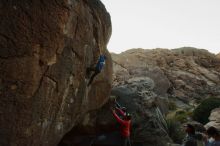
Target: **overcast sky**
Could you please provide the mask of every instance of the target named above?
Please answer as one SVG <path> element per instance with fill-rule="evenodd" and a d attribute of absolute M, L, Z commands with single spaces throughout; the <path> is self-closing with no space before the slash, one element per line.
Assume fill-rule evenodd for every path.
<path fill-rule="evenodd" d="M 196 47 L 199 48 L 206 49 L 213 53 L 217 53 L 220 52 L 220 0 L 101 0 L 104 4 L 108 12 L 110 13 L 112 22 L 112 35 L 110 40 L 108 44 L 108 50 L 111 52 L 119 53 L 128 49 L 135 48 L 153 49 L 154 48 L 176 48 L 186 46 Z"/>

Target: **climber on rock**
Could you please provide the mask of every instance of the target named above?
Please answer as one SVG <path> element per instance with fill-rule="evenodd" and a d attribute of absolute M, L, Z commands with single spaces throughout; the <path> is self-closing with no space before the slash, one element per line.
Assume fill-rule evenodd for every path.
<path fill-rule="evenodd" d="M 95 71 L 94 72 L 89 81 L 87 85 L 88 86 L 91 84 L 95 76 L 99 74 L 103 68 L 105 64 L 105 60 L 108 58 L 106 56 L 102 54 L 103 55 L 100 55 L 97 63 L 95 67 L 91 67 L 87 68 L 87 74 L 90 74 L 91 71 Z"/>
<path fill-rule="evenodd" d="M 121 141 L 122 139 L 121 144 L 121 146 L 131 146 L 130 137 L 131 121 L 131 116 L 130 114 L 126 112 L 126 113 L 122 110 L 119 108 L 112 108 L 112 110 L 111 108 L 113 115 L 117 121 L 120 125 Z M 116 109 L 117 111 L 117 112 L 121 114 L 123 118 L 120 118 L 116 113 Z"/>

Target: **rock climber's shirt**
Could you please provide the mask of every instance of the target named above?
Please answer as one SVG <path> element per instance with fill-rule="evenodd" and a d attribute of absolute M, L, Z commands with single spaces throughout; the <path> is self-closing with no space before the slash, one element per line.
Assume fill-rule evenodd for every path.
<path fill-rule="evenodd" d="M 115 111 L 113 111 L 113 114 L 115 118 L 120 125 L 120 132 L 123 137 L 129 137 L 130 135 L 131 120 L 126 121 L 128 120 L 123 120 L 117 115 Z M 121 115 L 122 113 L 122 116 L 125 116 L 125 112 L 124 112 L 120 109 L 118 109 L 116 108 Z"/>
<path fill-rule="evenodd" d="M 106 59 L 104 55 L 100 55 L 99 58 L 98 62 L 96 66 L 96 70 L 100 72 L 104 66 L 105 64 L 105 59 Z"/>

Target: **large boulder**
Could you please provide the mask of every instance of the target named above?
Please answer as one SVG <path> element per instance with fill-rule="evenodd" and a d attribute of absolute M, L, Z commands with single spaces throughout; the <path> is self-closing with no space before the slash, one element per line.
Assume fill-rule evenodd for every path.
<path fill-rule="evenodd" d="M 158 120 L 158 116 L 156 110 L 158 106 L 163 112 L 167 112 L 167 105 L 166 107 L 167 102 L 166 98 L 159 97 L 153 90 L 156 85 L 151 78 L 147 77 L 135 77 L 126 81 L 125 84 L 122 84 L 116 87 L 113 87 L 112 92 L 112 100 L 109 100 L 109 102 L 97 112 L 97 117 L 95 121 L 93 121 L 96 125 L 96 130 L 101 132 L 110 133 L 119 130 L 116 120 L 113 117 L 109 107 L 113 107 L 114 105 L 113 99 L 116 98 L 118 103 L 122 106 L 126 107 L 128 112 L 132 114 L 132 122 L 131 139 L 133 144 L 139 143 L 145 146 L 150 146 L 155 145 L 162 146 L 166 145 L 166 143 L 171 141 L 168 136 L 166 132 L 161 129 L 162 124 Z"/>
<path fill-rule="evenodd" d="M 107 12 L 103 4 L 98 0 L 58 0 L 46 0 L 42 1 L 36 0 L 11 1 L 5 0 L 0 0 L 0 16 L 1 20 L 0 27 L 0 114 L 0 145 L 4 146 L 15 145 L 50 146 L 58 144 L 63 135 L 83 120 L 86 113 L 102 106 L 107 100 L 110 93 L 112 76 L 112 66 L 111 57 L 106 48 L 109 39 L 111 34 L 111 25 L 110 16 Z M 100 53 L 106 54 L 108 59 L 104 70 L 95 79 L 91 86 L 87 87 L 88 78 L 86 78 L 86 69 L 96 62 Z"/>
<path fill-rule="evenodd" d="M 212 126 L 216 128 L 220 131 L 220 108 L 217 108 L 213 110 L 212 111 L 209 117 L 209 122 L 204 126 L 207 128 Z"/>

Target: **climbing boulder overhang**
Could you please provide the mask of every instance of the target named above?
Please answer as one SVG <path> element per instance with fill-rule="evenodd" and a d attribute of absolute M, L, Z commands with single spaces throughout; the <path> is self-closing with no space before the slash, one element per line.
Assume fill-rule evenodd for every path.
<path fill-rule="evenodd" d="M 0 145 L 30 145 L 34 146 L 45 145 L 57 145 L 64 134 L 80 122 L 88 111 L 98 108 L 107 100 L 111 88 L 112 72 L 112 66 L 111 57 L 106 48 L 109 39 L 111 34 L 111 23 L 110 16 L 102 3 L 98 0 L 47 0 L 43 1 L 35 0 L 12 1 L 4 0 L 0 0 L 0 16 L 1 20 L 0 27 L 0 115 Z M 106 54 L 108 58 L 104 69 L 99 76 L 96 77 L 93 83 L 90 87 L 86 87 L 87 80 L 86 75 L 86 68 L 92 65 L 96 62 L 97 58 L 100 53 Z"/>

